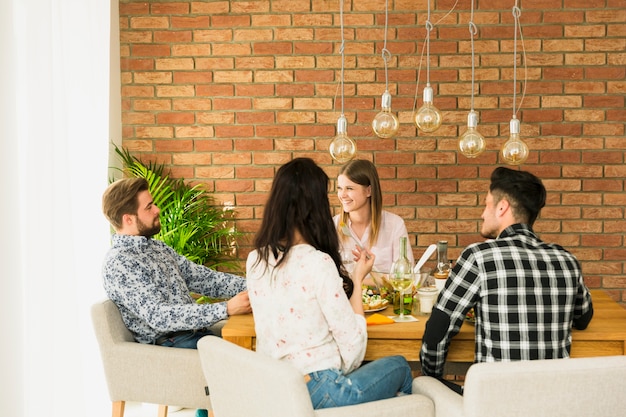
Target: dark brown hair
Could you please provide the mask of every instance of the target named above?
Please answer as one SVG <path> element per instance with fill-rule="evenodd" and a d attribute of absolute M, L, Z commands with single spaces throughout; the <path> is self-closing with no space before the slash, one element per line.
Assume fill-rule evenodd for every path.
<path fill-rule="evenodd" d="M 264 211 L 263 220 L 254 241 L 254 245 L 259 254 L 257 262 L 263 261 L 267 266 L 270 252 L 277 261 L 277 268 L 286 260 L 294 242 L 294 230 L 298 231 L 306 242 L 316 249 L 329 255 L 333 260 L 341 277 L 344 281 L 344 287 L 349 297 L 352 292 L 353 284 L 343 266 L 339 250 L 339 241 L 334 225 L 328 197 L 328 185 L 329 179 L 326 173 L 310 158 L 297 158 L 280 167 L 276 173 Z"/>

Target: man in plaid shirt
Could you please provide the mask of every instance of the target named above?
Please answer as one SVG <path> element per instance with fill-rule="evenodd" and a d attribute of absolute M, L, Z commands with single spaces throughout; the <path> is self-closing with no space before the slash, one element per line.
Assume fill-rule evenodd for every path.
<path fill-rule="evenodd" d="M 475 308 L 475 362 L 507 361 L 564 358 L 569 357 L 572 326 L 580 330 L 585 329 L 593 316 L 593 309 L 590 294 L 584 283 L 579 263 L 573 255 L 559 245 L 545 243 L 532 231 L 532 226 L 545 202 L 547 192 L 541 181 L 531 173 L 500 167 L 493 171 L 482 217 L 481 235 L 489 240 L 469 245 L 461 254 L 453 269 L 426 325 L 420 356 L 423 374 L 438 378 L 457 392 L 462 393 L 461 386 L 442 380 L 444 365 L 451 339 L 457 334 L 469 310 Z"/>

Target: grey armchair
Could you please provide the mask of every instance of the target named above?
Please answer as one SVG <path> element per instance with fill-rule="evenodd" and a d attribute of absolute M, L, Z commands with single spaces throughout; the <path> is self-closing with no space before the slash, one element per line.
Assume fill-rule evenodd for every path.
<path fill-rule="evenodd" d="M 626 415 L 626 356 L 603 357 L 485 363 L 473 364 L 466 374 L 463 396 L 458 395 L 436 379 L 424 376 L 417 377 L 413 383 L 413 392 L 427 396 L 435 402 L 436 417 L 476 417 L 495 416 L 518 417 L 590 417 L 621 416 Z"/>
<path fill-rule="evenodd" d="M 317 416 L 338 417 L 397 417 L 401 416 L 422 417 L 434 417 L 434 409 L 432 401 L 421 395 L 408 395 L 351 406 L 314 410 L 310 398 L 303 375 L 298 370 L 288 363 L 271 358 L 216 337 L 206 336 L 199 341 L 198 348 L 203 369 L 210 391 L 215 417 L 313 417 Z"/>
<path fill-rule="evenodd" d="M 197 350 L 166 347 L 137 343 L 123 322 L 117 307 L 110 299 L 93 305 L 91 313 L 94 327 L 99 346 L 110 398 L 112 402 L 112 417 L 124 417 L 125 401 L 159 404 L 159 417 L 166 417 L 168 405 L 211 410 L 211 403 L 205 389 L 206 383 L 203 375 Z"/>

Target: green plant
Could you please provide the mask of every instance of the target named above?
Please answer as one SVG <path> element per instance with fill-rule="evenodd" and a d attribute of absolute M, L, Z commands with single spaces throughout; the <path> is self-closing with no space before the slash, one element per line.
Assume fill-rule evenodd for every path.
<path fill-rule="evenodd" d="M 240 236 L 234 226 L 234 211 L 217 204 L 211 194 L 200 185 L 191 186 L 182 179 L 172 179 L 166 174 L 164 165 L 152 162 L 144 163 L 125 149 L 114 148 L 122 163 L 121 171 L 128 176 L 146 178 L 154 202 L 161 210 L 161 232 L 153 237 L 166 243 L 179 253 L 194 262 L 215 268 L 220 267 L 232 270 L 237 268 L 235 262 L 236 238 Z"/>

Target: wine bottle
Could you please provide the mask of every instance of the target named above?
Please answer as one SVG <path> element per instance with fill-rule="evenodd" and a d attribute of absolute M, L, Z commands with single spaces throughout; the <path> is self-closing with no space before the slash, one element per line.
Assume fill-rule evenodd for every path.
<path fill-rule="evenodd" d="M 445 284 L 450 272 L 450 264 L 448 260 L 448 256 L 447 252 L 448 248 L 448 242 L 442 240 L 437 242 L 437 264 L 433 275 L 435 279 L 436 288 L 440 291 L 444 288 Z"/>

